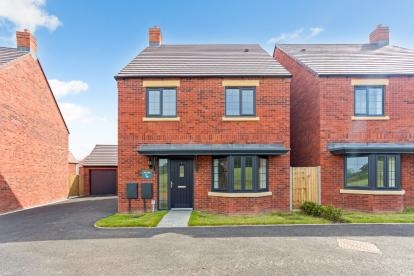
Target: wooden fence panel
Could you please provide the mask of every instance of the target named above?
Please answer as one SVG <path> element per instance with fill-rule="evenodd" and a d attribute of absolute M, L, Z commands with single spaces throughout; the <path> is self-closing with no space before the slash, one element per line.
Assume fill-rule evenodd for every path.
<path fill-rule="evenodd" d="M 70 175 L 68 180 L 69 190 L 69 195 L 67 196 L 78 196 L 80 195 L 79 182 L 79 175 Z"/>
<path fill-rule="evenodd" d="M 292 209 L 298 209 L 306 201 L 311 201 L 316 203 L 320 203 L 320 167 L 291 167 L 291 182 L 292 204 Z"/>

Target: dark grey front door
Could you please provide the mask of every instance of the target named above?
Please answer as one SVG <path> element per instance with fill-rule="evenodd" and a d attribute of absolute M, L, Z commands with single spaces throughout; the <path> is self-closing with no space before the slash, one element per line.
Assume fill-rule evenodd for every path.
<path fill-rule="evenodd" d="M 193 160 L 170 160 L 170 177 L 171 199 L 171 208 L 193 208 Z"/>

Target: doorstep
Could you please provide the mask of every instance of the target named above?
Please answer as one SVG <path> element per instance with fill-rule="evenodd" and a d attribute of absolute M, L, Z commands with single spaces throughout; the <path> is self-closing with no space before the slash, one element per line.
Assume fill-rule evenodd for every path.
<path fill-rule="evenodd" d="M 173 228 L 188 227 L 188 222 L 190 218 L 192 212 L 192 208 L 187 208 L 183 209 L 179 208 L 181 209 L 171 209 L 162 219 L 159 223 L 157 227 L 160 228 Z"/>

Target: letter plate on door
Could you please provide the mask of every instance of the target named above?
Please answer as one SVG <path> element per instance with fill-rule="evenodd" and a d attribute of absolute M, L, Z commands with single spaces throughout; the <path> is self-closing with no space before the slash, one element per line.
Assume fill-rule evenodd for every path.
<path fill-rule="evenodd" d="M 182 186 L 178 185 L 177 188 L 181 189 L 186 188 L 186 186 Z"/>

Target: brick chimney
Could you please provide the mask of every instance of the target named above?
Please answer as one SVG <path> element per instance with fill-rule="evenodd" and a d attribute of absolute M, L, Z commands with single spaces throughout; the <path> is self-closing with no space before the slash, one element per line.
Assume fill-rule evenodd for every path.
<path fill-rule="evenodd" d="M 370 43 L 373 44 L 377 44 L 377 46 L 382 46 L 389 45 L 389 27 L 380 25 L 377 25 L 376 29 L 371 32 L 369 36 Z"/>
<path fill-rule="evenodd" d="M 32 35 L 28 29 L 24 29 L 24 31 L 16 31 L 16 36 L 17 48 L 18 50 L 30 52 L 33 57 L 37 59 L 37 43 L 36 38 Z"/>
<path fill-rule="evenodd" d="M 160 28 L 158 26 L 154 26 L 154 27 L 149 28 L 149 46 L 160 46 L 162 43 L 162 36 Z"/>

